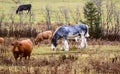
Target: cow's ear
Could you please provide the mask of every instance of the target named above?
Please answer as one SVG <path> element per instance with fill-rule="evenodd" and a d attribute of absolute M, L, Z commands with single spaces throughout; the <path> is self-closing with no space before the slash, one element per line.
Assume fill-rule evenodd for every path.
<path fill-rule="evenodd" d="M 20 46 L 22 46 L 21 42 L 19 45 Z"/>
<path fill-rule="evenodd" d="M 14 43 L 10 44 L 13 46 L 14 46 Z"/>

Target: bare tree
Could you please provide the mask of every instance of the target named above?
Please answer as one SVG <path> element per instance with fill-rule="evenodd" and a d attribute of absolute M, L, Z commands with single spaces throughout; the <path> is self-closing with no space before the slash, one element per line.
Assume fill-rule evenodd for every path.
<path fill-rule="evenodd" d="M 65 19 L 66 24 L 69 25 L 69 19 L 68 15 L 69 17 L 68 13 L 68 9 L 66 7 L 62 7 L 61 6 L 60 11 L 63 15 Z"/>
<path fill-rule="evenodd" d="M 57 19 L 57 22 L 61 23 L 62 22 L 60 12 L 58 11 L 54 11 L 56 19 Z"/>
<path fill-rule="evenodd" d="M 113 10 L 114 8 L 113 7 L 114 5 L 112 1 L 108 1 L 106 5 L 106 20 L 105 18 L 107 29 L 107 36 L 109 34 L 110 30 L 109 30 L 112 25 L 112 21 L 113 17 L 112 18 L 113 14 Z"/>
<path fill-rule="evenodd" d="M 5 17 L 5 16 L 2 12 L 2 15 L 0 17 L 0 29 L 1 31 L 2 24 Z"/>
<path fill-rule="evenodd" d="M 10 25 L 9 26 L 9 34 L 11 30 L 13 33 L 14 23 L 14 14 L 12 13 L 10 13 L 10 19 L 12 24 Z M 8 37 L 11 35 L 7 34 Z"/>
<path fill-rule="evenodd" d="M 80 14 L 80 10 L 78 6 L 75 11 L 71 10 L 70 9 L 71 16 L 75 23 L 78 24 L 80 20 L 81 16 Z"/>
<path fill-rule="evenodd" d="M 120 11 L 117 7 L 116 9 L 116 6 L 114 6 L 114 11 L 113 16 L 115 25 L 114 26 L 114 31 L 115 39 L 119 38 L 117 36 L 119 35 L 120 23 L 120 18 L 119 13 L 120 15 Z"/>
<path fill-rule="evenodd" d="M 45 11 L 46 17 L 45 15 L 46 21 L 47 29 L 50 30 L 51 28 L 51 11 L 49 7 L 50 6 L 46 6 Z"/>

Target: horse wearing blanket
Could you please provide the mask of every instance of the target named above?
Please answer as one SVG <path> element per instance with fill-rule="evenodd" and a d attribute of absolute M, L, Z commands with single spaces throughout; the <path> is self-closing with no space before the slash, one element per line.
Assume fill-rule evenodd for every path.
<path fill-rule="evenodd" d="M 77 37 L 81 35 L 81 43 L 79 47 L 80 48 L 85 48 L 87 46 L 87 42 L 86 37 L 89 37 L 88 29 L 89 31 L 89 29 L 87 25 L 83 24 L 77 24 L 73 26 L 62 26 L 58 27 L 56 31 L 54 32 L 52 40 L 51 39 L 52 47 L 51 45 L 52 50 L 56 49 L 57 45 L 57 41 L 59 38 L 63 38 L 62 45 L 62 49 L 66 50 L 64 51 L 69 51 L 69 46 L 67 40 L 67 39 L 71 39 L 72 37 L 72 39 Z"/>

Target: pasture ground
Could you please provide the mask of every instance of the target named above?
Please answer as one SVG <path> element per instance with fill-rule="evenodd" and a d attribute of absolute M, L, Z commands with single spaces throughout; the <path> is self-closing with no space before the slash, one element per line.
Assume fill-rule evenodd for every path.
<path fill-rule="evenodd" d="M 85 49 L 78 49 L 75 47 L 79 44 L 74 45 L 71 41 L 70 47 L 70 51 L 60 51 L 62 50 L 52 51 L 50 48 L 50 44 L 40 44 L 40 46 L 34 46 L 34 47 L 30 61 L 28 63 L 28 60 L 17 61 L 17 62 L 15 61 L 11 52 L 11 48 L 10 43 L 14 40 L 12 39 L 8 39 L 4 47 L 3 46 L 1 47 L 0 58 L 0 74 L 81 74 L 85 73 L 89 74 L 104 73 L 115 73 L 115 74 L 120 72 L 119 67 L 120 69 L 120 43 L 116 41 L 112 42 L 106 41 L 99 41 L 101 42 L 94 40 L 88 41 L 89 47 Z M 61 43 L 58 47 L 59 50 L 61 46 Z"/>
<path fill-rule="evenodd" d="M 7 38 L 6 36 L 6 40 L 5 45 L 1 46 L 0 44 L 0 74 L 107 74 L 119 74 L 120 72 L 120 42 L 116 41 L 111 42 L 113 41 L 97 40 L 88 40 L 88 48 L 84 49 L 77 49 L 77 47 L 78 43 L 71 42 L 69 43 L 70 47 L 70 51 L 63 51 L 59 50 L 61 46 L 61 42 L 59 42 L 58 50 L 54 51 L 53 52 L 50 48 L 50 44 L 46 44 L 46 42 L 41 43 L 40 46 L 34 46 L 34 47 L 30 61 L 22 59 L 24 60 L 20 61 L 15 61 L 13 56 L 11 52 L 11 47 L 12 49 L 11 42 L 16 38 Z M 74 13 L 77 8 L 80 9 L 80 15 L 81 15 L 80 19 L 82 18 L 83 20 L 83 12 L 82 8 L 84 5 L 88 0 L 33 0 L 21 0 L 21 4 L 26 3 L 32 3 L 33 6 L 32 11 L 33 14 L 32 15 L 34 24 L 43 21 L 43 22 L 46 20 L 45 15 L 45 7 L 48 6 L 52 12 L 51 17 L 51 22 L 57 22 L 58 20 L 58 16 L 61 16 L 60 19 L 63 22 L 61 23 L 65 23 L 65 19 L 61 12 L 60 13 L 60 8 L 65 8 L 69 10 L 73 10 L 72 14 L 69 13 L 69 19 L 70 23 L 73 22 L 73 18 L 70 16 L 72 15 L 76 15 Z M 29 15 L 22 15 L 25 17 L 20 18 L 20 16 L 15 14 L 15 10 L 18 8 L 16 7 L 20 4 L 16 4 L 13 2 L 14 0 L 9 1 L 7 0 L 0 0 L 0 14 L 1 18 L 3 21 L 2 27 L 7 26 L 9 26 L 9 23 L 5 25 L 4 26 L 4 22 L 19 22 L 21 21 L 26 23 L 29 22 Z M 36 29 L 39 30 L 45 29 L 45 24 L 43 27 L 41 24 L 39 28 L 38 25 Z M 117 6 L 119 7 L 120 0 L 111 0 L 117 2 L 118 5 Z M 105 0 L 105 3 L 109 2 L 107 1 L 109 0 Z M 57 14 L 59 11 L 59 15 Z"/>

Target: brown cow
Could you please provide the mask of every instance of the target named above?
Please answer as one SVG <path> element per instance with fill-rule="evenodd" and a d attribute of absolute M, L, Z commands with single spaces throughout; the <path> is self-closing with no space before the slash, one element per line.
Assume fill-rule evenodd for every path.
<path fill-rule="evenodd" d="M 3 39 L 5 38 L 0 37 L 0 44 L 3 44 L 5 40 Z"/>
<path fill-rule="evenodd" d="M 30 58 L 33 47 L 33 44 L 31 40 L 29 39 L 25 39 L 27 40 L 17 41 L 16 41 L 13 43 L 12 44 L 13 47 L 12 52 L 14 56 L 14 57 L 16 61 L 19 56 L 21 61 L 22 57 L 25 57 L 26 60 L 28 55 L 28 61 Z"/>
<path fill-rule="evenodd" d="M 37 43 L 44 40 L 45 39 L 51 40 L 52 36 L 52 33 L 54 32 L 50 31 L 45 31 L 40 33 L 36 36 L 35 41 L 35 45 L 39 44 Z"/>
<path fill-rule="evenodd" d="M 5 42 L 5 39 L 1 37 L 0 38 L 0 51 L 2 52 L 6 51 L 4 49 Z"/>

